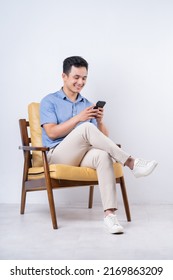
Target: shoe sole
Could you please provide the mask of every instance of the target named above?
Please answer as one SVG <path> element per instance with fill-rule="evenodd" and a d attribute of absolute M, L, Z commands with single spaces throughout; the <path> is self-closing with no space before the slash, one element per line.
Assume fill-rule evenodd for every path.
<path fill-rule="evenodd" d="M 107 231 L 112 234 L 123 234 L 124 232 L 125 231 L 118 229 L 120 230 L 114 231 L 116 230 L 110 230 L 106 225 L 105 227 L 106 231 Z"/>

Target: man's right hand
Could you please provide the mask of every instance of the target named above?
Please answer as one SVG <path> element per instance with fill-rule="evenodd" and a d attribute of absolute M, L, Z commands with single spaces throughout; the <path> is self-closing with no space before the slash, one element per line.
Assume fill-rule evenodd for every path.
<path fill-rule="evenodd" d="M 77 115 L 75 116 L 77 117 L 79 122 L 81 122 L 86 121 L 91 119 L 96 118 L 98 111 L 98 109 L 93 109 L 94 106 L 93 105 L 89 107 L 88 107 L 82 111 Z"/>

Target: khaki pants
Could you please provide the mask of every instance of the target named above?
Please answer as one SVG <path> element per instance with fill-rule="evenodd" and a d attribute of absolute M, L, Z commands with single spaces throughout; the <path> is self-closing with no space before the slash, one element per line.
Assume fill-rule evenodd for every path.
<path fill-rule="evenodd" d="M 121 149 L 111 140 L 106 136 L 94 125 L 88 122 L 85 122 L 77 127 L 69 133 L 61 143 L 54 148 L 51 149 L 48 153 L 48 160 L 50 164 L 65 164 L 69 165 L 90 167 L 96 169 L 100 188 L 102 204 L 104 210 L 113 208 L 117 208 L 116 189 L 116 185 L 114 172 L 113 167 L 113 161 L 119 161 L 123 166 L 130 155 L 125 152 Z"/>

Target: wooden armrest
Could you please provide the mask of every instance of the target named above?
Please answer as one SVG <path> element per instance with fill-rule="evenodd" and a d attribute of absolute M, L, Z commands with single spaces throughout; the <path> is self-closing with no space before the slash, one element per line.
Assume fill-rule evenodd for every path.
<path fill-rule="evenodd" d="M 50 149 L 51 148 L 45 147 L 40 147 L 26 146 L 19 146 L 19 149 L 26 151 L 49 151 Z M 119 147 L 121 147 L 121 145 L 119 144 L 116 145 Z"/>
<path fill-rule="evenodd" d="M 19 146 L 19 149 L 26 151 L 40 151 L 44 152 L 45 151 L 49 151 L 49 148 L 47 147 L 40 147 L 26 146 Z"/>

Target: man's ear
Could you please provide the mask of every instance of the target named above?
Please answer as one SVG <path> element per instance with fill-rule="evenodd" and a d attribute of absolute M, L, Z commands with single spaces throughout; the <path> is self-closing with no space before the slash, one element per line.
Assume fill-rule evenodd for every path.
<path fill-rule="evenodd" d="M 62 77 L 63 81 L 65 81 L 67 77 L 68 76 L 64 73 L 62 73 Z"/>
<path fill-rule="evenodd" d="M 63 72 L 62 75 L 63 80 L 64 79 L 68 78 L 69 74 L 67 74 Z"/>

